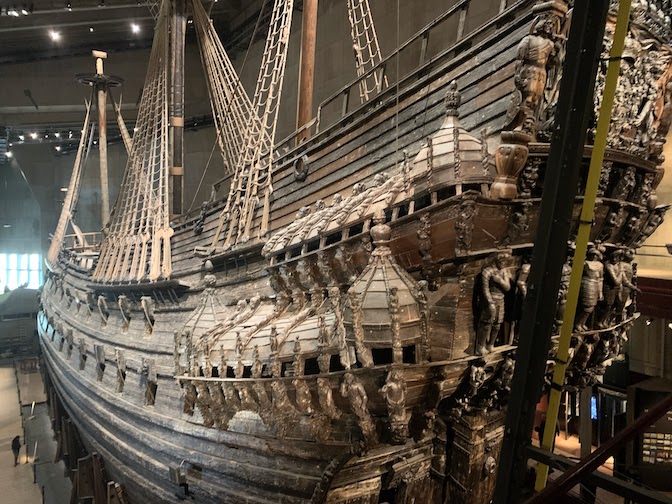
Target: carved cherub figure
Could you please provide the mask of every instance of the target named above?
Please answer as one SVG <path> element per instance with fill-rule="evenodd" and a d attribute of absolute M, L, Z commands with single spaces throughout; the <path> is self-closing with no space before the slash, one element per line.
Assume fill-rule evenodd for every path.
<path fill-rule="evenodd" d="M 509 253 L 501 252 L 494 255 L 489 265 L 484 268 L 482 272 L 481 292 L 482 297 L 475 352 L 478 356 L 493 351 L 495 341 L 504 318 L 505 305 L 504 301 L 505 293 L 511 289 L 512 277 L 506 267 L 506 261 L 509 257 Z"/>

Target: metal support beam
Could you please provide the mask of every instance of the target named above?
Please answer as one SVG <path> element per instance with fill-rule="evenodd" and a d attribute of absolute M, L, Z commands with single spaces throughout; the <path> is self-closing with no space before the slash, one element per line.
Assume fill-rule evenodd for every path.
<path fill-rule="evenodd" d="M 593 108 L 593 97 L 598 61 L 601 54 L 603 37 L 609 0 L 585 0 L 575 3 L 561 85 L 554 132 L 550 148 L 528 284 L 529 288 L 523 309 L 516 367 L 509 404 L 495 493 L 495 504 L 515 503 L 520 500 L 527 473 L 527 448 L 530 444 L 535 408 L 541 392 L 553 323 L 562 268 L 567 256 L 567 242 L 589 118 Z"/>
<path fill-rule="evenodd" d="M 660 492 L 648 489 L 639 485 L 634 484 L 630 481 L 617 478 L 598 471 L 596 471 L 582 478 L 582 484 L 586 484 L 592 488 L 599 487 L 621 497 L 628 498 L 639 504 L 672 504 L 672 498 Z M 528 449 L 528 455 L 530 459 L 540 462 L 549 466 L 563 471 L 575 467 L 577 463 L 566 457 L 550 453 L 540 448 L 531 446 Z"/>
<path fill-rule="evenodd" d="M 525 504 L 552 504 L 556 502 L 563 502 L 566 493 L 570 491 L 574 486 L 598 469 L 602 464 L 628 441 L 647 428 L 664 415 L 672 408 L 672 393 L 665 398 L 631 424 L 601 446 L 589 456 L 578 463 L 542 491 L 530 498 Z"/>

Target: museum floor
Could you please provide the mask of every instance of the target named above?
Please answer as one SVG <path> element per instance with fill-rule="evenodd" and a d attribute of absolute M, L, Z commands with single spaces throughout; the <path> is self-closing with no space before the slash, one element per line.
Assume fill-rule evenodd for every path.
<path fill-rule="evenodd" d="M 70 480 L 65 477 L 65 468 L 62 462 L 53 464 L 56 445 L 54 441 L 44 395 L 44 387 L 40 373 L 15 373 L 14 366 L 10 360 L 0 364 L 0 487 L 3 493 L 1 501 L 5 504 L 61 504 L 69 502 L 71 487 Z M 22 447 L 18 466 L 14 466 L 11 444 L 13 437 L 21 435 Z M 25 438 L 22 426 L 22 411 L 25 419 Z M 32 401 L 36 404 L 31 416 Z M 34 457 L 36 441 L 37 445 L 36 457 Z M 42 497 L 42 487 L 44 487 L 44 501 Z"/>

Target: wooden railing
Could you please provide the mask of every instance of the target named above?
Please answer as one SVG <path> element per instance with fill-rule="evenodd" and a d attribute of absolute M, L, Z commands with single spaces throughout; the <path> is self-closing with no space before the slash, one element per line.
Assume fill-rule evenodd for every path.
<path fill-rule="evenodd" d="M 74 234 L 69 234 L 64 237 L 64 247 L 72 252 L 81 252 L 92 251 L 98 249 L 103 240 L 102 232 L 87 232 L 80 235 Z M 81 245 L 80 237 L 84 238 L 86 244 Z"/>

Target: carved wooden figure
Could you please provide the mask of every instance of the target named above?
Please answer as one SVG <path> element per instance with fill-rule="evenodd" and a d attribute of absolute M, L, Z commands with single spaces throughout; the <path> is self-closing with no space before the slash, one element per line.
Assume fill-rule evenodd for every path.
<path fill-rule="evenodd" d="M 480 289 L 482 295 L 476 345 L 475 354 L 482 355 L 492 351 L 504 317 L 505 305 L 504 301 L 505 293 L 509 291 L 511 287 L 512 279 L 506 267 L 506 261 L 509 255 L 503 252 L 495 254 L 490 260 L 490 264 L 483 269 Z"/>
<path fill-rule="evenodd" d="M 575 331 L 584 331 L 588 330 L 586 324 L 589 317 L 594 311 L 596 306 L 603 298 L 603 285 L 604 267 L 602 263 L 602 253 L 594 247 L 588 250 L 582 277 L 580 295 L 579 305 L 574 325 Z"/>

